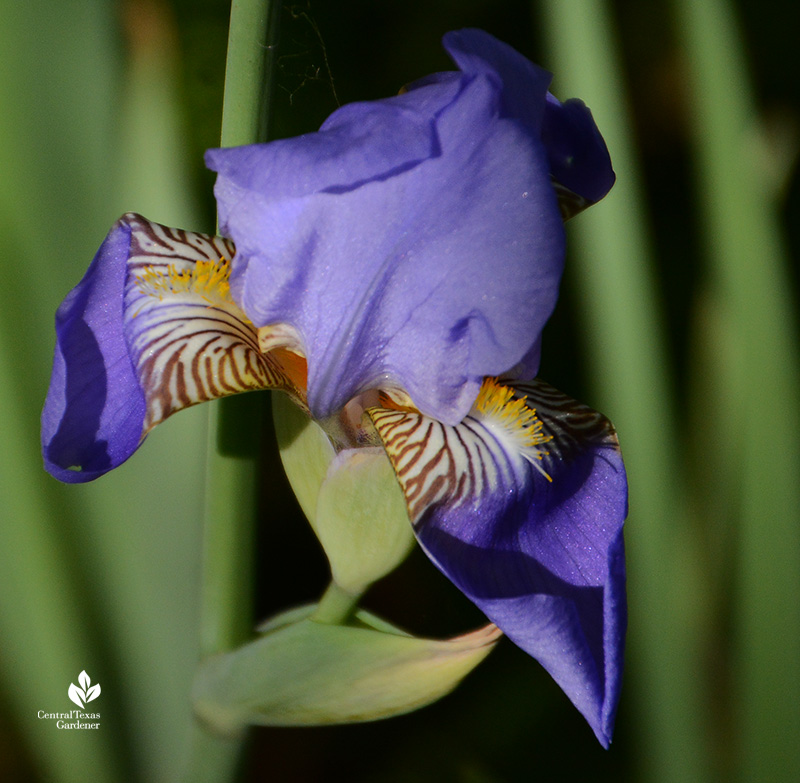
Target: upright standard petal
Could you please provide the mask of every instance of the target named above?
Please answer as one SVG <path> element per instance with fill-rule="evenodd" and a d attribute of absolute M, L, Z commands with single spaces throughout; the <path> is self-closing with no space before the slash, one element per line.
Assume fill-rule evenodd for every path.
<path fill-rule="evenodd" d="M 423 80 L 395 98 L 346 106 L 334 113 L 316 134 L 249 147 L 208 151 L 207 164 L 219 174 L 216 189 L 222 231 L 238 246 L 231 283 L 234 297 L 258 327 L 286 322 L 301 336 L 308 362 L 308 401 L 315 418 L 326 419 L 361 391 L 396 385 L 405 389 L 422 412 L 453 425 L 467 415 L 484 376 L 506 372 L 528 356 L 555 304 L 565 254 L 563 230 L 545 147 L 540 139 L 549 76 L 509 47 L 478 31 L 462 31 L 445 42 L 462 71 Z"/>
<path fill-rule="evenodd" d="M 149 430 L 176 410 L 216 397 L 257 388 L 283 388 L 302 404 L 305 366 L 302 360 L 284 350 L 265 355 L 259 350 L 257 331 L 231 299 L 228 286 L 229 264 L 235 249 L 228 240 L 169 228 L 128 213 L 114 225 L 82 281 L 67 297 L 56 314 L 57 341 L 51 382 L 42 417 L 42 445 L 46 470 L 60 480 L 72 483 L 92 480 L 124 462 L 136 449 Z"/>
<path fill-rule="evenodd" d="M 403 489 L 418 540 L 439 569 L 520 647 L 540 661 L 586 718 L 602 745 L 609 745 L 620 689 L 626 616 L 625 581 L 622 524 L 627 512 L 627 484 L 615 434 L 607 419 L 539 381 L 502 386 L 487 379 L 471 412 L 459 425 L 451 428 L 416 412 L 372 408 L 370 414 Z"/>

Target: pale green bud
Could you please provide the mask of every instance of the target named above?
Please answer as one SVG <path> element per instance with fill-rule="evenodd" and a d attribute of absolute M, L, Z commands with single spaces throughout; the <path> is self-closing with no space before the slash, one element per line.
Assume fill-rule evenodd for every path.
<path fill-rule="evenodd" d="M 302 510 L 313 526 L 320 488 L 326 476 L 330 465 L 336 455 L 334 447 L 325 432 L 284 394 L 273 394 L 273 415 L 277 440 L 284 469 Z"/>
<path fill-rule="evenodd" d="M 390 572 L 406 558 L 414 544 L 413 531 L 408 517 L 405 500 L 389 460 L 380 446 L 345 449 L 337 455 L 323 429 L 286 400 L 274 407 L 277 436 L 285 470 L 298 499 L 328 558 L 334 582 L 347 593 L 358 596 L 373 583 Z"/>
<path fill-rule="evenodd" d="M 314 529 L 329 558 L 334 582 L 347 592 L 355 595 L 361 593 L 371 584 L 389 573 L 407 557 L 415 542 L 403 494 L 385 452 L 379 446 L 342 451 L 330 465 L 327 476 L 321 487 L 318 499 Z"/>

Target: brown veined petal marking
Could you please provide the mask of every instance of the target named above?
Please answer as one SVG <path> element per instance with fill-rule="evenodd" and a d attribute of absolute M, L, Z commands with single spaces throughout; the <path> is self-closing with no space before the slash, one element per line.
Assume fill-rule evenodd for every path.
<path fill-rule="evenodd" d="M 302 405 L 304 398 L 303 360 L 282 350 L 264 354 L 259 350 L 257 331 L 231 297 L 229 286 L 230 263 L 236 249 L 228 239 L 165 227 L 134 214 L 127 214 L 124 219 L 132 228 L 125 289 L 125 338 L 148 404 L 143 434 L 178 410 L 202 402 L 240 392 L 261 389 L 284 389 Z"/>
<path fill-rule="evenodd" d="M 410 520 L 416 525 L 422 522 L 425 511 L 444 504 L 452 510 L 466 506 L 477 508 L 489 494 L 529 485 L 532 480 L 554 484 L 579 454 L 587 449 L 619 449 L 614 428 L 603 415 L 572 399 L 540 380 L 502 383 L 487 377 L 469 415 L 453 428 L 414 411 L 372 407 L 368 412 L 388 454 L 406 498 Z"/>

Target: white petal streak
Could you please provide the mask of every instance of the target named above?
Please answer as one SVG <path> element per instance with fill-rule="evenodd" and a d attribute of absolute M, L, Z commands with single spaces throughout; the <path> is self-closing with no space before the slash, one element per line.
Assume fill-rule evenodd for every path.
<path fill-rule="evenodd" d="M 411 522 L 416 524 L 427 508 L 445 503 L 452 507 L 479 502 L 483 492 L 511 480 L 514 467 L 503 452 L 497 440 L 488 433 L 481 423 L 468 418 L 456 427 L 450 427 L 417 413 L 372 408 L 369 413 L 389 455 L 406 498 Z"/>
<path fill-rule="evenodd" d="M 125 292 L 125 332 L 131 356 L 147 399 L 147 413 L 143 434 L 172 413 L 190 405 L 247 390 L 292 387 L 277 362 L 259 350 L 256 330 L 230 297 L 225 270 L 235 251 L 230 240 L 165 227 L 129 213 L 125 219 L 132 228 L 131 243 Z"/>
<path fill-rule="evenodd" d="M 524 440 L 509 432 L 509 419 L 496 412 L 488 416 L 474 409 L 460 424 L 450 427 L 415 411 L 372 408 L 368 412 L 388 454 L 405 495 L 411 522 L 417 525 L 427 509 L 445 505 L 452 510 L 465 505 L 479 506 L 490 494 L 516 492 L 521 486 L 530 486 L 535 476 L 540 474 L 557 483 L 560 474 L 578 453 L 589 447 L 607 446 L 617 448 L 616 436 L 608 420 L 600 414 L 580 404 L 540 380 L 508 384 L 514 391 L 513 400 L 524 399 L 526 407 L 535 410 L 547 442 L 527 449 L 522 444 Z M 519 421 L 520 416 L 514 416 L 510 422 Z"/>

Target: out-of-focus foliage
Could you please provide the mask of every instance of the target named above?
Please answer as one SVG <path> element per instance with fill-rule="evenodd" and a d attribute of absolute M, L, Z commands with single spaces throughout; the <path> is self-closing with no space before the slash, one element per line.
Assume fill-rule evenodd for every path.
<path fill-rule="evenodd" d="M 0 662 L 3 696 L 16 732 L 25 740 L 8 748 L 22 749 L 41 780 L 76 780 L 172 779 L 180 768 L 191 719 L 186 697 L 196 656 L 198 568 L 205 415 L 192 413 L 149 441 L 150 459 L 127 465 L 110 481 L 70 490 L 43 474 L 36 433 L 52 357 L 54 308 L 80 278 L 111 223 L 130 206 L 178 224 L 198 222 L 184 164 L 183 128 L 187 122 L 178 90 L 174 30 L 167 29 L 156 6 L 119 7 L 101 0 L 69 4 L 3 2 L 0 144 L 0 217 L 4 237 L 1 324 L 3 449 L 0 482 L 4 544 L 0 558 Z M 102 686 L 102 696 L 94 705 L 104 718 L 101 731 L 57 731 L 54 721 L 37 718 L 38 711 L 64 712 L 72 708 L 65 691 L 83 669 Z M 13 756 L 3 779 L 25 778 Z"/>

